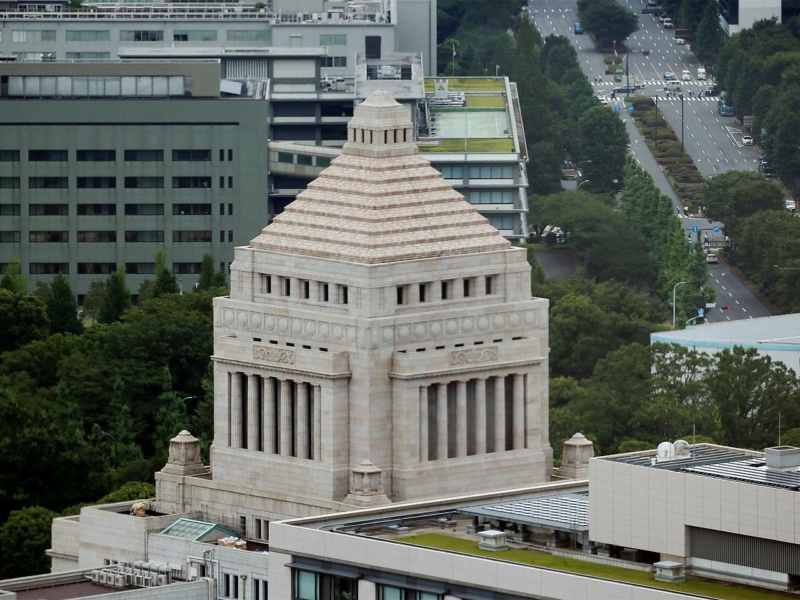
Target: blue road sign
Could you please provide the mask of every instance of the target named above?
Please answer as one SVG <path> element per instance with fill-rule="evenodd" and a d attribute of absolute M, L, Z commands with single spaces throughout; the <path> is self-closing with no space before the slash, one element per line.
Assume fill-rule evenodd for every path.
<path fill-rule="evenodd" d="M 629 106 L 627 109 L 629 113 L 630 113 L 634 112 L 634 108 L 633 106 Z"/>
<path fill-rule="evenodd" d="M 720 232 L 720 228 L 717 226 L 713 227 L 713 233 L 718 233 Z"/>
<path fill-rule="evenodd" d="M 620 112 L 621 111 L 621 107 L 618 105 L 617 104 L 614 108 L 614 109 L 616 112 Z"/>
<path fill-rule="evenodd" d="M 698 308 L 698 316 L 702 317 L 703 315 L 704 317 L 705 310 L 704 308 Z"/>
<path fill-rule="evenodd" d="M 692 232 L 695 233 L 698 231 L 698 227 L 697 226 L 693 226 L 692 228 Z"/>

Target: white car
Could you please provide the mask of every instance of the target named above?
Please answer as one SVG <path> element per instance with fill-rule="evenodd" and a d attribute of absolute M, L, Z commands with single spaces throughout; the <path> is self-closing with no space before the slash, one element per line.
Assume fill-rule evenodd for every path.
<path fill-rule="evenodd" d="M 743 135 L 741 141 L 742 145 L 745 146 L 752 146 L 754 143 L 753 137 L 750 135 Z"/>
<path fill-rule="evenodd" d="M 663 22 L 662 24 L 664 28 L 673 28 L 674 26 L 673 22 L 671 18 L 666 18 Z"/>
<path fill-rule="evenodd" d="M 680 38 L 676 38 L 676 44 L 679 45 L 685 45 L 685 40 L 686 39 L 678 37 Z"/>
<path fill-rule="evenodd" d="M 792 199 L 785 199 L 785 208 L 790 211 L 794 212 L 796 209 L 796 201 Z"/>
<path fill-rule="evenodd" d="M 690 81 L 691 79 L 691 74 L 689 70 L 683 70 L 681 76 L 681 80 L 686 81 Z"/>

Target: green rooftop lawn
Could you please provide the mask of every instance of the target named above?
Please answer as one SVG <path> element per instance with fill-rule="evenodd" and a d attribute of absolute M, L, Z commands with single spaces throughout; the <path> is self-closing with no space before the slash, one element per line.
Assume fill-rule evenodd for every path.
<path fill-rule="evenodd" d="M 506 108 L 506 98 L 503 96 L 468 96 L 466 99 L 467 108 Z"/>
<path fill-rule="evenodd" d="M 492 91 L 501 92 L 505 91 L 504 82 L 500 79 L 466 78 L 456 78 L 444 77 L 448 82 L 449 90 L 461 92 L 488 92 Z M 440 78 L 425 78 L 425 91 L 432 93 L 434 89 L 435 80 Z"/>
<path fill-rule="evenodd" d="M 798 597 L 792 594 L 753 588 L 692 578 L 683 583 L 672 583 L 656 581 L 652 573 L 637 571 L 551 555 L 545 552 L 513 548 L 503 552 L 496 552 L 477 549 L 477 540 L 459 538 L 436 533 L 398 537 L 394 541 L 499 560 L 518 563 L 633 584 L 665 589 L 683 593 L 699 595 L 726 600 L 773 600 L 777 597 Z"/>
<path fill-rule="evenodd" d="M 468 139 L 466 145 L 467 152 L 504 153 L 509 153 L 514 152 L 513 140 L 509 138 Z M 440 141 L 438 145 L 421 145 L 420 149 L 422 153 L 435 152 L 465 152 L 465 146 L 464 139 L 445 139 Z"/>

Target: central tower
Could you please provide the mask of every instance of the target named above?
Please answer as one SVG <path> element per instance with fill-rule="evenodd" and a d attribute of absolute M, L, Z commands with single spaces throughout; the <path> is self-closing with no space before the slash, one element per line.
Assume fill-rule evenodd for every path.
<path fill-rule="evenodd" d="M 285 515 L 304 514 L 299 505 L 324 509 L 353 497 L 354 472 L 373 483 L 377 475 L 388 500 L 399 501 L 520 486 L 545 480 L 551 469 L 547 398 L 547 300 L 530 297 L 530 269 L 524 249 L 514 248 L 418 153 L 407 109 L 379 90 L 356 108 L 343 151 L 249 246 L 237 248 L 231 270 L 231 296 L 215 300 L 215 437 L 212 455 L 212 477 L 220 486 L 239 485 L 256 494 L 282 498 Z"/>

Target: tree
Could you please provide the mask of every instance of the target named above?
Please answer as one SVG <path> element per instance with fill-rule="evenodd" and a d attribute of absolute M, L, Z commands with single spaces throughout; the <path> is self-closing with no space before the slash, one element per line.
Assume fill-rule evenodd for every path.
<path fill-rule="evenodd" d="M 102 303 L 105 292 L 105 283 L 102 281 L 94 281 L 91 282 L 88 290 L 83 299 L 83 307 L 84 313 L 93 317 L 97 314 Z"/>
<path fill-rule="evenodd" d="M 32 341 L 45 338 L 48 331 L 49 324 L 44 304 L 39 298 L 26 294 L 17 294 L 4 287 L 0 287 L 0 353 L 16 349 Z"/>
<path fill-rule="evenodd" d="M 45 301 L 51 333 L 66 333 L 79 334 L 83 332 L 83 325 L 78 316 L 78 307 L 76 298 L 66 277 L 61 274 L 56 274 L 51 281 Z"/>
<path fill-rule="evenodd" d="M 725 234 L 736 243 L 740 234 L 741 221 L 748 216 L 763 210 L 783 210 L 783 195 L 780 189 L 769 180 L 756 173 L 747 171 L 730 171 L 706 181 L 705 189 L 706 207 L 706 212 L 710 219 L 723 221 Z"/>
<path fill-rule="evenodd" d="M 203 257 L 201 264 L 200 276 L 195 291 L 202 291 L 217 287 L 224 287 L 226 284 L 225 274 L 221 271 L 216 271 L 214 265 L 214 260 L 212 254 L 206 253 Z"/>
<path fill-rule="evenodd" d="M 614 190 L 616 183 L 622 180 L 626 157 L 626 150 L 630 140 L 623 122 L 613 111 L 601 106 L 597 106 L 586 111 L 577 122 L 581 144 L 580 166 L 585 178 L 589 180 L 587 187 L 597 191 L 606 192 Z"/>
<path fill-rule="evenodd" d="M 718 55 L 724 44 L 725 36 L 720 24 L 720 18 L 718 4 L 716 0 L 706 0 L 699 22 L 694 30 L 693 43 L 692 47 L 696 55 L 701 61 L 705 61 L 713 56 Z"/>
<path fill-rule="evenodd" d="M 21 577 L 46 573 L 50 571 L 50 560 L 45 551 L 50 547 L 52 521 L 58 514 L 40 506 L 32 506 L 10 512 L 7 521 L 0 526 L 0 579 Z"/>
<path fill-rule="evenodd" d="M 131 295 L 126 283 L 126 279 L 124 266 L 119 265 L 114 273 L 107 278 L 105 284 L 105 292 L 99 308 L 97 318 L 100 323 L 111 323 L 119 320 L 122 315 L 127 309 L 131 307 Z"/>
<path fill-rule="evenodd" d="M 577 5 L 579 18 L 583 28 L 592 33 L 598 45 L 602 48 L 610 48 L 615 40 L 618 47 L 622 46 L 625 40 L 633 33 L 639 29 L 639 16 L 623 6 L 614 0 L 578 0 Z"/>
<path fill-rule="evenodd" d="M 7 264 L 5 273 L 0 281 L 0 288 L 8 290 L 15 294 L 22 295 L 27 294 L 27 281 L 22 274 L 21 276 L 22 266 L 18 259 L 12 257 Z"/>

